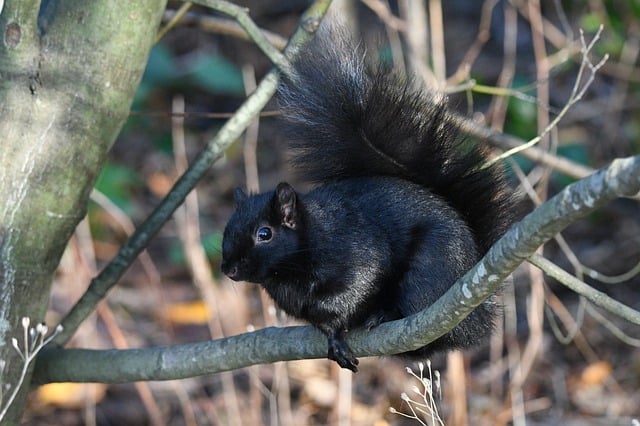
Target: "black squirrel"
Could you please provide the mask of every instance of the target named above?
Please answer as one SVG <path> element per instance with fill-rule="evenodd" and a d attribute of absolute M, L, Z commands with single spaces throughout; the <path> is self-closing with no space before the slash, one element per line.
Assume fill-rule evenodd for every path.
<path fill-rule="evenodd" d="M 239 188 L 233 193 L 237 206 L 224 231 L 221 271 L 233 280 L 259 283 L 285 312 L 312 324 L 328 336 L 328 356 L 342 367 L 357 371 L 358 361 L 345 341 L 345 332 L 355 327 L 374 327 L 382 322 L 409 316 L 431 305 L 485 254 L 491 245 L 504 233 L 511 220 L 511 200 L 500 165 L 483 167 L 487 161 L 485 149 L 461 137 L 443 99 L 418 89 L 411 79 L 400 77 L 380 66 L 368 66 L 364 53 L 342 29 L 323 27 L 292 63 L 293 72 L 283 77 L 277 97 L 284 114 L 284 133 L 291 143 L 292 163 L 303 179 L 319 184 L 307 194 L 297 192 L 287 183 L 280 183 L 274 191 L 248 196 Z M 404 355 L 424 358 L 437 351 L 471 346 L 490 334 L 496 309 L 494 301 L 488 299 L 448 333 L 428 345 Z"/>

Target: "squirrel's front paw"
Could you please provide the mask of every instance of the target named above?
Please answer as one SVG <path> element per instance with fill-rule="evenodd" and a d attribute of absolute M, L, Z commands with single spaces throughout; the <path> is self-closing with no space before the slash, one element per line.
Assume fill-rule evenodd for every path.
<path fill-rule="evenodd" d="M 328 354 L 329 359 L 337 362 L 340 366 L 340 367 L 349 369 L 354 372 L 354 373 L 358 371 L 357 365 L 360 364 L 358 360 L 354 355 L 348 345 L 344 341 L 335 339 L 330 339 L 329 343 Z"/>
<path fill-rule="evenodd" d="M 365 321 L 364 325 L 367 330 L 368 331 L 372 331 L 371 330 L 387 320 L 387 315 L 383 312 L 379 312 L 372 315 Z"/>

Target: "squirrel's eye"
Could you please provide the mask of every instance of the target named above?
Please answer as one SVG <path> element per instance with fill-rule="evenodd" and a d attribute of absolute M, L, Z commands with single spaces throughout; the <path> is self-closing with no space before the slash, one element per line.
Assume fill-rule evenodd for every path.
<path fill-rule="evenodd" d="M 267 242 L 271 240 L 273 235 L 271 228 L 267 227 L 261 227 L 263 228 L 259 228 L 256 234 L 257 240 L 259 242 Z"/>

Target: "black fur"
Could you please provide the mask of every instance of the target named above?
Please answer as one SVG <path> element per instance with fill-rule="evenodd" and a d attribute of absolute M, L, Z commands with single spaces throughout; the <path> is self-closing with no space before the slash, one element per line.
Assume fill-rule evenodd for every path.
<path fill-rule="evenodd" d="M 248 196 L 236 191 L 237 208 L 224 232 L 222 271 L 233 279 L 260 283 L 280 307 L 290 315 L 307 320 L 328 336 L 328 357 L 356 372 L 358 362 L 344 340 L 345 333 L 353 327 L 364 326 L 371 328 L 382 322 L 405 317 L 433 304 L 461 276 L 471 268 L 505 230 L 511 220 L 511 202 L 499 166 L 481 168 L 487 159 L 482 149 L 460 138 L 444 102 L 435 102 L 429 94 L 415 89 L 412 82 L 377 68 L 367 67 L 362 53 L 341 30 L 324 28 L 293 64 L 295 74 L 284 79 L 278 94 L 286 118 L 285 132 L 292 148 L 292 162 L 303 178 L 320 184 L 308 194 L 297 193 L 285 182 L 272 192 Z M 407 355 L 425 357 L 435 351 L 468 347 L 490 334 L 495 307 L 487 300 L 449 333 L 427 346 Z"/>

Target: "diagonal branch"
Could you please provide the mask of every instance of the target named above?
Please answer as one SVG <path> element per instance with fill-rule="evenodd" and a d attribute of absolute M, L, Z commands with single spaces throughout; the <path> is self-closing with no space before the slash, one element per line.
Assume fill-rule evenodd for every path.
<path fill-rule="evenodd" d="M 176 19 L 182 25 L 195 27 L 205 31 L 228 35 L 247 41 L 251 41 L 250 37 L 244 29 L 235 21 L 231 19 L 188 12 L 179 16 L 179 11 L 171 10 L 167 10 L 163 16 L 163 20 L 168 22 L 167 26 Z M 265 36 L 269 43 L 279 50 L 283 50 L 288 40 L 276 33 L 260 28 L 260 32 Z"/>
<path fill-rule="evenodd" d="M 483 259 L 463 277 L 434 305 L 410 317 L 380 325 L 371 331 L 355 330 L 349 334 L 348 342 L 357 356 L 385 355 L 415 349 L 425 345 L 449 331 L 485 299 L 496 291 L 506 277 L 522 262 L 534 254 L 537 248 L 565 227 L 617 197 L 630 197 L 640 192 L 640 156 L 616 160 L 609 166 L 567 187 L 516 224 L 494 245 Z M 123 351 L 46 348 L 40 353 L 34 375 L 36 383 L 70 381 L 111 383 L 144 380 L 168 380 L 220 372 L 257 364 L 288 360 L 326 357 L 326 339 L 320 332 L 310 327 L 270 328 L 209 342 Z M 110 365 L 110 369 L 95 369 L 95 364 Z"/>
<path fill-rule="evenodd" d="M 622 303 L 615 300 L 603 292 L 599 291 L 565 271 L 552 262 L 540 255 L 535 254 L 530 257 L 528 261 L 543 271 L 548 275 L 577 293 L 585 297 L 596 305 L 637 325 L 640 325 L 640 312 L 637 311 Z"/>
<path fill-rule="evenodd" d="M 237 139 L 274 94 L 279 80 L 279 71 L 275 67 L 264 78 L 255 91 L 243 104 L 232 118 L 228 120 L 216 135 L 208 144 L 205 150 L 201 152 L 188 169 L 180 178 L 169 193 L 146 220 L 128 239 L 111 262 L 93 279 L 85 293 L 62 321 L 63 331 L 54 338 L 53 344 L 62 345 L 68 341 L 82 321 L 93 312 L 97 304 L 116 283 L 137 256 L 141 252 L 183 201 L 186 196 L 209 168 L 211 164 L 221 157 L 223 152 Z M 332 0 L 316 0 L 307 10 L 301 18 L 299 27 L 292 36 L 285 50 L 286 57 L 293 57 L 302 45 L 311 38 Z"/>
<path fill-rule="evenodd" d="M 247 33 L 252 40 L 272 62 L 280 71 L 287 73 L 290 66 L 287 57 L 272 45 L 260 28 L 252 21 L 247 12 L 247 9 L 236 5 L 227 1 L 221 0 L 194 0 L 190 2 L 211 8 L 233 18 Z"/>

